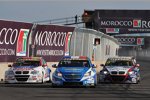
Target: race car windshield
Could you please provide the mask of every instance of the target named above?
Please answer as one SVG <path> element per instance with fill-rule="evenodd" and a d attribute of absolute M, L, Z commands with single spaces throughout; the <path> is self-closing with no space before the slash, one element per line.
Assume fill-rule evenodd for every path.
<path fill-rule="evenodd" d="M 15 67 L 16 66 L 35 66 L 36 67 L 40 65 L 40 61 L 22 61 L 20 62 L 16 62 L 12 65 Z"/>
<path fill-rule="evenodd" d="M 132 66 L 132 62 L 131 61 L 119 60 L 114 61 L 116 60 L 113 61 L 110 61 L 110 60 L 106 62 L 105 66 Z"/>
<path fill-rule="evenodd" d="M 58 65 L 58 67 L 90 67 L 90 65 L 88 61 L 86 60 L 64 60 L 60 61 L 60 63 Z"/>

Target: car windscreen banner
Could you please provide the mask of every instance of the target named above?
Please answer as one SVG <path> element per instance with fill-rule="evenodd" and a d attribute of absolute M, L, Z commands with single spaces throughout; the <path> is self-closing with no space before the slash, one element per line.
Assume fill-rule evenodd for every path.
<path fill-rule="evenodd" d="M 10 62 L 15 61 L 16 58 L 22 56 L 27 56 L 28 54 L 28 40 L 31 29 L 33 25 L 34 24 L 26 23 L 18 22 L 8 21 L 0 20 L 0 62 Z"/>
<path fill-rule="evenodd" d="M 70 39 L 72 34 L 74 30 L 74 27 L 68 27 L 52 25 L 37 25 L 35 30 L 33 34 L 32 35 L 32 46 L 33 44 L 36 48 L 35 53 L 36 51 L 35 55 L 38 56 L 42 56 L 46 61 L 53 62 L 58 61 L 65 55 L 69 55 L 69 49 Z"/>

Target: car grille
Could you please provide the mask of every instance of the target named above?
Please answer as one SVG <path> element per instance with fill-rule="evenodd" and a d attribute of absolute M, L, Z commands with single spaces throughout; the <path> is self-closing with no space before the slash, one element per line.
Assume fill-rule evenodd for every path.
<path fill-rule="evenodd" d="M 27 81 L 29 77 L 29 75 L 15 75 L 16 80 L 19 81 Z"/>
<path fill-rule="evenodd" d="M 117 74 L 117 71 L 112 71 L 111 74 Z"/>
<path fill-rule="evenodd" d="M 23 71 L 23 74 L 29 74 L 29 71 Z"/>
<path fill-rule="evenodd" d="M 81 77 L 83 76 L 79 75 L 75 75 L 77 74 L 73 75 L 75 74 L 71 74 L 67 75 L 64 75 L 65 80 L 68 81 L 80 81 Z"/>
<path fill-rule="evenodd" d="M 21 74 L 21 71 L 16 71 L 15 74 Z"/>
<path fill-rule="evenodd" d="M 119 71 L 119 74 L 125 74 L 125 72 L 123 71 Z"/>
<path fill-rule="evenodd" d="M 18 74 L 16 75 L 21 74 L 29 74 L 29 71 L 15 71 L 15 74 Z"/>
<path fill-rule="evenodd" d="M 126 76 L 111 76 L 112 81 L 120 82 L 124 81 L 125 77 Z"/>
<path fill-rule="evenodd" d="M 111 71 L 112 76 L 113 75 L 118 75 L 116 74 L 122 75 L 126 73 L 123 71 L 118 71 L 120 72 L 115 71 Z"/>
<path fill-rule="evenodd" d="M 83 82 L 64 82 L 63 85 L 66 86 L 82 86 L 83 84 Z"/>

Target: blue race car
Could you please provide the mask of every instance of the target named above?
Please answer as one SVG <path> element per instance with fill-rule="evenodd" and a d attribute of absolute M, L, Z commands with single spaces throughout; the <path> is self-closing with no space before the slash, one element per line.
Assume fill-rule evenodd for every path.
<path fill-rule="evenodd" d="M 94 64 L 92 64 L 89 58 L 85 56 L 64 56 L 62 60 L 58 63 L 58 66 L 55 64 L 52 65 L 53 68 L 57 68 L 56 69 L 52 76 L 52 86 L 86 86 L 95 87 L 97 84 L 97 77 L 96 70 Z"/>

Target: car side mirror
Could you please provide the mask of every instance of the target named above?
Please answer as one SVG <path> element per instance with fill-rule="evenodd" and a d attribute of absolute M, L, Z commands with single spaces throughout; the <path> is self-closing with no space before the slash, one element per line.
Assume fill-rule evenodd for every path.
<path fill-rule="evenodd" d="M 140 65 L 141 64 L 136 64 L 136 67 L 139 67 Z"/>
<path fill-rule="evenodd" d="M 12 65 L 8 65 L 8 67 L 12 67 Z"/>
<path fill-rule="evenodd" d="M 52 65 L 53 68 L 57 68 L 57 65 L 55 64 Z"/>

